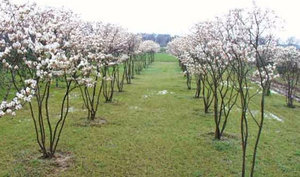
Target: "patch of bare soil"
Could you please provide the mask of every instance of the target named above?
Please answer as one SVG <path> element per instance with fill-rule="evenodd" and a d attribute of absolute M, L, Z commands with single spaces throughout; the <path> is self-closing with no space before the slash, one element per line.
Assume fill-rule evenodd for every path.
<path fill-rule="evenodd" d="M 76 126 L 87 127 L 91 126 L 100 127 L 108 123 L 108 121 L 104 118 L 97 118 L 93 120 L 85 120 L 81 122 L 76 124 Z"/>
<path fill-rule="evenodd" d="M 231 133 L 223 133 L 222 138 L 221 136 L 221 141 L 237 140 L 239 139 L 239 135 Z M 200 133 L 200 135 L 201 137 L 205 137 L 214 138 L 215 134 L 214 132 L 209 132 L 205 133 Z"/>
<path fill-rule="evenodd" d="M 72 156 L 70 152 L 58 152 L 55 156 L 54 161 L 55 165 L 59 168 L 55 168 L 60 171 L 65 171 L 70 165 L 72 161 Z"/>
<path fill-rule="evenodd" d="M 223 133 L 222 138 L 222 140 L 230 140 L 228 139 L 238 140 L 239 139 L 239 135 L 231 133 Z"/>
<path fill-rule="evenodd" d="M 73 162 L 73 157 L 70 152 L 56 152 L 55 157 L 54 157 L 49 161 L 51 161 L 51 165 L 55 167 L 54 168 L 52 172 L 48 175 L 46 176 L 56 176 L 61 172 L 65 171 L 66 170 L 70 167 Z"/>

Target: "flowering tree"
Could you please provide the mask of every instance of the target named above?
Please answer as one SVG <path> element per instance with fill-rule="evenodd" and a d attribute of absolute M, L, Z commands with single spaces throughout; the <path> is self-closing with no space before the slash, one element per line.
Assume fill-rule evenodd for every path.
<path fill-rule="evenodd" d="M 198 65 L 202 71 L 202 75 L 206 78 L 206 82 L 203 84 L 208 86 L 212 93 L 213 104 L 215 125 L 215 139 L 221 139 L 226 126 L 231 111 L 237 100 L 237 94 L 234 89 L 229 83 L 233 82 L 234 77 L 232 77 L 233 72 L 230 66 L 231 58 L 226 55 L 224 50 L 223 50 L 226 46 L 223 40 L 223 31 L 219 30 L 221 21 L 216 19 L 216 21 L 200 23 L 196 25 L 194 35 L 194 40 L 197 45 L 193 52 L 195 52 L 194 57 L 197 61 Z"/>
<path fill-rule="evenodd" d="M 274 73 L 276 67 L 276 63 L 273 58 L 275 51 L 275 38 L 273 34 L 276 27 L 276 17 L 270 10 L 263 10 L 255 7 L 252 9 L 246 10 L 236 9 L 229 12 L 224 21 L 219 29 L 223 31 L 222 35 L 223 43 L 222 49 L 230 61 L 230 67 L 233 72 L 236 82 L 233 87 L 235 87 L 239 95 L 241 111 L 241 134 L 243 155 L 242 160 L 242 176 L 245 176 L 246 168 L 246 156 L 248 141 L 249 130 L 247 114 L 249 112 L 258 128 L 258 130 L 253 151 L 250 175 L 253 176 L 257 150 L 263 126 L 264 119 L 265 95 L 266 91 L 268 88 L 272 79 L 277 76 Z M 253 75 L 257 76 L 259 79 L 259 85 L 262 90 L 260 107 L 261 109 L 260 120 L 257 120 L 252 114 L 249 104 L 252 98 L 260 92 L 252 93 L 249 90 Z M 255 68 L 256 70 L 253 74 L 252 70 Z"/>
<path fill-rule="evenodd" d="M 169 51 L 174 51 L 174 55 L 182 55 L 185 59 L 185 63 L 187 71 L 197 78 L 197 85 L 196 96 L 200 94 L 201 90 L 201 83 L 203 84 L 202 93 L 203 93 L 204 109 L 207 114 L 209 107 L 213 102 L 214 107 L 215 133 L 215 138 L 220 140 L 222 136 L 228 121 L 229 114 L 236 102 L 237 98 L 237 94 L 233 87 L 230 86 L 232 71 L 229 64 L 231 58 L 227 56 L 223 50 L 222 31 L 216 30 L 220 28 L 219 21 L 215 21 L 209 21 L 198 24 L 194 26 L 192 34 L 188 36 L 182 45 L 186 46 L 185 51 L 181 53 L 172 48 L 173 43 L 170 44 Z"/>
<path fill-rule="evenodd" d="M 1 95 L 0 114 L 0 118 L 6 114 L 16 115 L 15 111 L 21 109 L 25 102 L 30 102 L 32 98 L 35 93 L 36 81 L 31 79 L 28 77 L 24 78 L 24 80 L 20 80 L 17 75 L 27 75 L 27 73 L 21 72 L 21 68 L 26 67 L 23 59 L 26 54 L 26 49 L 28 45 L 30 45 L 29 41 L 30 37 L 26 32 L 22 30 L 22 22 L 18 21 L 24 14 L 28 14 L 30 11 L 31 5 L 21 7 L 10 3 L 9 1 L 3 1 L 0 6 L 0 14 L 1 18 L 0 29 L 0 50 L 1 70 L 0 68 L 1 76 Z M 12 98 L 11 95 L 15 95 Z"/>
<path fill-rule="evenodd" d="M 179 59 L 179 65 L 181 68 L 183 72 L 186 77 L 186 84 L 188 89 L 191 89 L 191 85 L 192 77 L 187 67 L 192 67 L 195 65 L 191 64 L 188 63 L 193 61 L 191 60 L 190 59 L 189 55 L 190 45 L 191 45 L 189 37 L 185 37 L 178 37 L 169 42 L 167 46 L 167 52 L 176 57 Z M 197 98 L 197 95 L 200 94 L 200 85 L 196 85 L 198 86 L 195 96 L 196 95 Z"/>
<path fill-rule="evenodd" d="M 298 83 L 300 76 L 300 53 L 296 48 L 291 46 L 292 47 L 278 47 L 278 51 L 276 56 L 278 64 L 278 70 L 281 77 L 284 81 L 286 86 L 286 98 L 287 106 L 290 107 L 294 107 L 293 101 L 294 97 L 294 93 L 296 86 Z"/>
<path fill-rule="evenodd" d="M 103 94 L 106 102 L 111 102 L 113 98 L 115 87 L 116 85 L 119 92 L 123 91 L 124 80 L 126 77 L 127 83 L 131 83 L 131 79 L 133 78 L 134 62 L 140 41 L 140 36 L 129 33 L 120 27 L 112 24 L 104 24 L 99 22 L 97 23 L 86 23 L 81 30 L 83 35 L 80 36 L 80 44 L 81 53 L 85 54 L 81 60 L 80 65 L 85 67 L 83 78 L 80 79 L 78 83 L 79 84 L 85 107 L 88 111 L 88 120 L 94 120 L 96 116 L 99 107 L 101 94 Z M 119 68 L 123 65 L 123 69 Z"/>
<path fill-rule="evenodd" d="M 69 95 L 75 88 L 79 87 L 81 91 L 85 106 L 88 111 L 88 119 L 94 120 L 98 109 L 101 95 L 102 93 L 107 101 L 111 101 L 113 96 L 115 81 L 120 92 L 123 88 L 124 77 L 128 71 L 126 63 L 129 59 L 139 53 L 138 48 L 140 44 L 140 36 L 129 33 L 121 27 L 111 24 L 104 24 L 100 22 L 92 23 L 83 21 L 71 11 L 63 9 L 49 8 L 41 9 L 34 4 L 24 4 L 18 5 L 10 3 L 8 0 L 2 0 L 0 6 L 0 69 L 1 77 L 0 96 L 1 100 L 0 105 L 0 118 L 7 114 L 16 115 L 15 111 L 20 110 L 27 101 L 35 129 L 36 139 L 44 158 L 50 158 L 54 157 L 69 111 L 70 103 Z M 53 88 L 53 81 L 60 82 L 62 89 L 62 96 L 59 102 L 59 114 L 57 119 L 55 114 L 51 109 L 56 108 L 55 104 L 50 106 Z M 153 52 L 157 51 L 157 45 L 149 44 L 147 49 L 143 52 L 151 53 L 151 61 L 154 61 Z M 119 68 L 120 64 L 124 66 L 123 73 L 120 74 Z M 133 66 L 129 69 L 133 72 Z"/>
<path fill-rule="evenodd" d="M 8 71 L 11 76 L 14 88 L 17 92 L 17 99 L 14 99 L 15 103 L 15 109 L 20 109 L 19 99 L 29 102 L 29 106 L 35 129 L 37 141 L 44 158 L 52 158 L 56 151 L 57 147 L 68 113 L 70 101 L 69 100 L 69 95 L 72 90 L 76 88 L 75 81 L 80 73 L 78 68 L 79 56 L 72 47 L 74 41 L 76 41 L 76 36 L 73 32 L 77 25 L 77 22 L 72 12 L 63 10 L 50 8 L 42 10 L 37 7 L 33 4 L 23 5 L 17 5 L 11 4 L 7 1 L 5 3 L 1 20 L 1 35 L 3 36 L 2 47 L 5 51 L 1 53 L 2 66 Z M 59 118 L 55 121 L 49 107 L 51 91 L 51 84 L 54 78 L 60 78 L 64 83 L 64 93 L 61 100 Z M 11 112 L 3 106 L 6 111 Z M 33 97 L 35 101 L 32 103 Z"/>
<path fill-rule="evenodd" d="M 145 68 L 150 64 L 153 62 L 154 62 L 154 54 L 159 51 L 160 47 L 157 43 L 151 40 L 147 40 L 145 41 L 144 41 L 140 44 L 139 49 L 143 54 L 142 56 L 143 62 L 143 68 Z"/>
<path fill-rule="evenodd" d="M 127 56 L 129 56 L 128 60 L 125 60 L 124 64 L 123 62 L 124 68 L 124 72 L 127 84 L 131 84 L 131 80 L 134 78 L 135 70 L 135 63 L 140 53 L 139 49 L 138 51 L 141 41 L 142 43 L 142 39 L 140 35 L 138 35 L 130 33 L 128 36 L 126 46 Z"/>
<path fill-rule="evenodd" d="M 122 53 L 126 45 L 126 41 L 123 40 L 125 36 L 125 32 L 124 34 L 122 27 L 116 26 L 112 24 L 105 24 L 100 27 L 99 36 L 100 34 L 101 41 L 103 41 L 103 48 L 101 49 L 105 56 L 102 60 L 103 65 L 102 70 L 101 68 L 102 72 L 103 95 L 106 101 L 107 102 L 111 102 L 113 97 L 114 91 L 114 87 L 116 78 L 116 74 L 118 63 L 120 61 L 117 57 Z"/>
<path fill-rule="evenodd" d="M 278 27 L 279 21 L 278 17 L 274 13 L 274 12 L 267 9 L 265 10 L 259 8 L 255 6 L 254 8 L 249 10 L 244 18 L 242 16 L 238 16 L 239 20 L 242 24 L 245 29 L 247 37 L 245 36 L 250 45 L 251 49 L 253 52 L 254 63 L 256 67 L 256 73 L 259 77 L 259 86 L 261 87 L 262 91 L 260 103 L 260 118 L 261 119 L 257 120 L 252 116 L 253 119 L 258 128 L 258 130 L 255 142 L 252 158 L 251 168 L 250 172 L 250 176 L 254 176 L 254 169 L 256 161 L 256 157 L 258 146 L 260 139 L 264 122 L 265 114 L 265 95 L 270 85 L 271 80 L 278 76 L 274 74 L 277 63 L 272 60 L 273 56 L 272 53 L 275 53 L 276 39 L 274 33 Z"/>
<path fill-rule="evenodd" d="M 81 70 L 83 74 L 75 80 L 80 89 L 84 104 L 85 108 L 87 109 L 88 113 L 87 120 L 94 120 L 97 112 L 100 101 L 100 96 L 102 92 L 103 85 L 99 82 L 102 78 L 101 70 L 102 64 L 101 60 L 106 56 L 102 52 L 100 47 L 102 47 L 102 41 L 98 38 L 100 38 L 98 34 L 99 26 L 101 26 L 101 23 L 94 23 L 96 24 L 88 23 L 84 23 L 82 22 L 77 31 L 78 35 L 77 35 L 77 44 L 72 48 L 77 50 L 75 51 L 80 54 L 81 60 L 78 66 Z"/>
<path fill-rule="evenodd" d="M 246 34 L 246 28 L 243 27 L 243 22 L 239 21 L 238 18 L 243 16 L 244 11 L 240 9 L 236 9 L 229 12 L 225 18 L 225 22 L 223 26 L 225 33 L 224 32 L 225 44 L 226 48 L 223 49 L 226 55 L 232 59 L 230 63 L 231 67 L 234 72 L 234 76 L 236 81 L 232 83 L 234 88 L 236 89 L 239 95 L 241 113 L 240 117 L 241 121 L 240 125 L 242 146 L 242 176 L 245 176 L 247 141 L 248 143 L 248 123 L 247 114 L 249 106 L 250 100 L 255 95 L 251 95 L 250 91 L 251 79 L 250 81 L 254 60 L 253 53 L 249 45 Z"/>
<path fill-rule="evenodd" d="M 241 125 L 240 123 L 243 156 L 242 154 L 242 176 L 246 175 L 246 157 L 249 133 L 248 118 L 248 112 L 258 129 L 253 150 L 250 174 L 253 177 L 257 150 L 263 126 L 264 118 L 265 94 L 270 87 L 271 80 L 276 77 L 275 70 L 277 62 L 275 58 L 277 52 L 274 32 L 278 25 L 278 19 L 271 10 L 263 10 L 257 7 L 250 9 L 238 9 L 232 10 L 227 14 L 222 17 L 217 17 L 216 20 L 200 23 L 194 26 L 194 30 L 192 34 L 188 36 L 189 42 L 182 40 L 175 41 L 170 43 L 168 51 L 179 58 L 186 58 L 185 65 L 188 71 L 194 75 L 199 75 L 203 82 L 203 91 L 206 95 L 212 95 L 214 110 L 214 118 L 216 126 L 215 137 L 219 139 L 227 122 L 230 111 L 238 99 L 240 101 L 239 106 L 241 110 Z M 254 77 L 258 78 L 260 87 L 262 91 L 260 106 L 260 119 L 258 120 L 252 113 L 249 104 L 254 96 L 258 95 L 260 92 L 250 92 L 251 79 Z M 224 117 L 223 125 L 220 132 L 220 126 L 223 115 Z M 189 46 L 182 51 L 180 45 L 180 41 L 182 46 Z M 204 103 L 209 103 L 206 98 L 203 93 Z M 210 92 L 204 92 L 205 88 Z"/>

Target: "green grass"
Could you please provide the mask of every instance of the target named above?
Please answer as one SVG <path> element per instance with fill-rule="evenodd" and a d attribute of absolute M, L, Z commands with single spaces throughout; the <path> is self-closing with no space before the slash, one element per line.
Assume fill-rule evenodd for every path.
<path fill-rule="evenodd" d="M 163 53 L 157 53 L 155 56 L 155 61 L 158 62 L 178 62 L 178 61 L 175 57 L 168 55 L 167 55 Z"/>
<path fill-rule="evenodd" d="M 239 135 L 239 112 L 236 108 L 232 113 L 226 132 L 230 136 L 224 141 L 214 141 L 212 133 L 214 129 L 213 113 L 204 114 L 202 100 L 193 98 L 194 90 L 187 90 L 184 79 L 175 58 L 164 54 L 156 54 L 156 61 L 133 80 L 133 84 L 125 85 L 124 92 L 115 94 L 113 103 L 101 103 L 98 116 L 106 119 L 107 123 L 100 127 L 92 126 L 80 126 L 85 122 L 86 112 L 82 110 L 82 103 L 77 91 L 72 94 L 71 105 L 74 111 L 69 116 L 58 149 L 63 152 L 70 152 L 72 156 L 72 162 L 66 171 L 55 172 L 55 165 L 49 161 L 40 159 L 29 111 L 25 109 L 17 113 L 17 117 L 13 118 L 6 117 L 0 119 L 0 176 L 134 176 L 176 176 L 180 177 L 187 176 L 240 176 L 241 160 L 241 151 Z M 285 122 L 281 122 L 271 119 L 266 119 L 258 152 L 258 157 L 256 169 L 256 176 L 300 176 L 300 136 L 299 132 L 300 114 L 299 103 L 295 109 L 285 108 L 285 97 L 274 94 L 266 99 L 268 111 L 282 118 Z M 61 93 L 58 88 L 54 93 L 52 113 L 55 117 L 59 105 L 54 104 Z M 254 137 L 254 123 L 249 119 L 251 131 L 249 151 L 252 149 Z M 163 90 L 169 91 L 166 95 L 157 94 Z M 257 103 L 251 106 L 258 110 Z M 249 162 L 251 157 L 250 151 L 248 157 Z"/>

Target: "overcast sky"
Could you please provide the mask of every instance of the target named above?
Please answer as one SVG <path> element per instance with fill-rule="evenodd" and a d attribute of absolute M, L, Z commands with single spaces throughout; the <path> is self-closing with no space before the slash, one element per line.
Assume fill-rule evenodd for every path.
<path fill-rule="evenodd" d="M 90 21 L 99 20 L 106 22 L 115 23 L 120 25 L 132 32 L 163 33 L 180 35 L 187 33 L 190 28 L 194 23 L 208 19 L 212 19 L 215 15 L 221 15 L 225 13 L 230 9 L 238 7 L 252 7 L 252 0 L 29 0 L 31 2 L 35 2 L 41 6 L 52 6 L 59 7 L 63 6 L 70 9 L 79 14 L 85 19 Z M 261 7 L 266 7 L 276 11 L 278 16 L 285 20 L 285 29 L 278 34 L 282 38 L 286 38 L 290 36 L 295 36 L 300 39 L 300 21 L 299 17 L 300 5 L 300 0 L 257 0 L 256 4 Z M 12 0 L 16 2 L 29 2 L 26 0 Z"/>

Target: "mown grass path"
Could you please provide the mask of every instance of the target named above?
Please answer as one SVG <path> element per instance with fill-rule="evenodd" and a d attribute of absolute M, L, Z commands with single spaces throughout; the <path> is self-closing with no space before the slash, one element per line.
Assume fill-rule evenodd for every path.
<path fill-rule="evenodd" d="M 63 152 L 70 152 L 73 160 L 65 171 L 55 172 L 52 164 L 47 168 L 48 172 L 43 169 L 49 163 L 36 158 L 37 150 L 28 110 L 14 119 L 0 120 L 0 157 L 4 160 L 0 160 L 0 176 L 42 176 L 46 175 L 59 176 L 170 176 L 240 176 L 241 158 L 237 112 L 233 112 L 227 131 L 230 137 L 223 141 L 214 141 L 212 133 L 214 128 L 212 114 L 204 114 L 201 99 L 193 99 L 194 90 L 187 90 L 183 76 L 179 68 L 176 59 L 161 53 L 152 65 L 134 79 L 133 84 L 125 85 L 124 92 L 116 93 L 113 103 L 102 103 L 98 116 L 108 122 L 100 126 L 84 126 L 86 112 L 83 110 L 79 92 L 73 93 L 71 101 L 72 109 L 58 148 Z M 298 163 L 300 154 L 299 147 L 299 132 L 298 128 L 300 117 L 300 109 L 287 110 L 283 106 L 284 98 L 280 96 L 272 96 L 268 110 L 276 110 L 278 114 L 284 117 L 284 123 L 267 119 L 258 156 L 257 176 L 298 176 L 300 168 Z"/>

